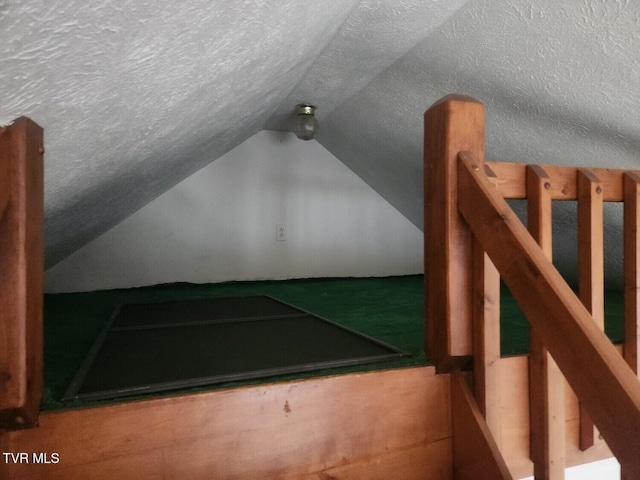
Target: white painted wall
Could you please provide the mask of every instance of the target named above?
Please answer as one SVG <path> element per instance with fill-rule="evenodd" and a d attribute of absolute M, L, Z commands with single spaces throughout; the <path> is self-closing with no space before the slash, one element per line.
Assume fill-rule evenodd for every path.
<path fill-rule="evenodd" d="M 423 269 L 423 233 L 396 210 L 316 141 L 302 142 L 289 133 L 262 131 L 174 187 L 110 230 L 47 271 L 47 292 L 79 291 L 138 286 L 179 281 L 199 283 L 239 280 L 299 278 L 333 276 L 380 276 L 421 273 Z M 276 224 L 286 224 L 286 241 L 276 241 Z"/>

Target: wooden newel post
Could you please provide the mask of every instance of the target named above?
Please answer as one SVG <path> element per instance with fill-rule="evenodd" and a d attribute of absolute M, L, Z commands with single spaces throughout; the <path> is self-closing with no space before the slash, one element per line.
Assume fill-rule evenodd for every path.
<path fill-rule="evenodd" d="M 479 162 L 484 163 L 484 107 L 482 103 L 469 97 L 450 95 L 435 103 L 424 115 L 424 179 L 425 283 L 426 293 L 425 326 L 427 354 L 439 372 L 448 372 L 457 367 L 463 369 L 469 368 L 472 352 L 471 253 L 471 235 L 457 208 L 457 154 L 462 151 L 470 151 Z"/>
<path fill-rule="evenodd" d="M 36 425 L 42 393 L 42 362 L 43 350 L 42 327 L 44 250 L 43 245 L 43 130 L 28 118 L 20 118 L 8 127 L 0 127 L 0 429 L 18 429 Z"/>

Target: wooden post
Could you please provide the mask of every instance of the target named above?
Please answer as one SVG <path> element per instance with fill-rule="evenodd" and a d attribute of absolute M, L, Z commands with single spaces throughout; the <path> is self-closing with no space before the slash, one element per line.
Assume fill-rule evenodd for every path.
<path fill-rule="evenodd" d="M 481 163 L 484 158 L 484 106 L 478 101 L 468 97 L 452 95 L 444 98 L 432 106 L 424 115 L 424 188 L 425 206 L 424 210 L 425 252 L 425 329 L 427 354 L 439 372 L 449 372 L 455 367 L 468 370 L 472 354 L 471 273 L 471 237 L 467 226 L 462 220 L 457 207 L 457 154 L 461 151 L 472 151 Z"/>
<path fill-rule="evenodd" d="M 534 464 L 534 476 L 536 480 L 564 479 L 565 457 L 565 407 L 564 398 L 565 384 L 564 379 L 557 365 L 543 344 L 533 326 L 530 337 L 529 376 L 531 443 L 531 457 Z M 552 216 L 551 181 L 546 173 L 541 167 L 529 165 L 527 171 L 528 229 L 548 259 L 552 261 Z"/>
<path fill-rule="evenodd" d="M 637 376 L 640 372 L 640 362 L 638 351 L 640 340 L 639 316 L 638 311 L 640 307 L 640 176 L 627 172 L 624 176 L 624 307 L 625 327 L 624 358 Z"/>
<path fill-rule="evenodd" d="M 6 198 L 5 208 L 0 220 L 0 428 L 15 429 L 36 425 L 42 392 L 42 359 L 43 351 L 42 324 L 44 255 L 43 250 L 43 133 L 40 127 L 27 118 L 20 118 L 11 125 L 0 130 L 0 168 L 8 174 L 0 180 L 0 189 L 7 189 L 7 193 L 0 193 L 0 199 Z"/>
<path fill-rule="evenodd" d="M 599 328 L 604 332 L 604 279 L 603 216 L 603 189 L 597 177 L 590 170 L 580 169 L 577 173 L 578 211 L 578 248 L 579 270 L 579 297 L 596 322 Z M 585 450 L 594 445 L 594 425 L 588 413 L 580 406 L 580 449 Z"/>

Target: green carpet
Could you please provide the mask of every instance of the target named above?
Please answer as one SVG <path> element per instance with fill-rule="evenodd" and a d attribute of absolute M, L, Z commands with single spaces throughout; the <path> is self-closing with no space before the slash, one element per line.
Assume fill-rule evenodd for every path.
<path fill-rule="evenodd" d="M 44 301 L 45 369 L 45 391 L 42 408 L 48 410 L 75 405 L 59 401 L 91 346 L 118 304 L 209 298 L 215 296 L 235 296 L 268 295 L 373 337 L 410 353 L 409 357 L 382 363 L 319 371 L 315 375 L 426 364 L 427 360 L 424 350 L 424 291 L 422 275 L 379 278 L 342 278 L 278 281 L 234 282 L 200 285 L 179 283 L 140 288 L 69 294 L 46 294 Z M 507 291 L 503 288 L 501 312 L 501 347 L 503 355 L 522 354 L 528 350 L 528 323 Z M 616 342 L 622 341 L 622 294 L 609 294 L 606 300 L 607 334 Z M 280 380 L 305 377 L 309 373 L 276 377 Z M 238 384 L 232 383 L 212 387 L 219 388 Z M 260 381 L 246 381 L 241 384 L 256 383 Z"/>
<path fill-rule="evenodd" d="M 527 353 L 529 348 L 529 326 L 528 321 L 518 305 L 506 287 L 503 286 L 501 290 L 501 356 L 517 355 Z M 605 293 L 605 332 L 613 343 L 622 343 L 624 339 L 624 329 L 623 292 L 609 291 Z"/>

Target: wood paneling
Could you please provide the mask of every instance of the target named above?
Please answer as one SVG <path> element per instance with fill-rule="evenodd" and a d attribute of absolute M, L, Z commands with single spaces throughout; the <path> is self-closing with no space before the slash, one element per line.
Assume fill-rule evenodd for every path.
<path fill-rule="evenodd" d="M 461 150 L 471 150 L 481 163 L 484 156 L 484 108 L 481 103 L 468 97 L 448 96 L 431 107 L 424 115 L 424 159 L 425 225 L 429 226 L 425 231 L 425 316 L 426 352 L 441 373 L 456 367 L 469 368 L 472 353 L 471 324 L 471 236 L 457 209 L 456 155 Z"/>
<path fill-rule="evenodd" d="M 42 389 L 42 324 L 44 255 L 43 236 L 43 162 L 42 129 L 27 118 L 20 118 L 0 132 L 0 165 L 5 174 L 0 183 L 0 190 L 8 190 L 8 194 L 0 193 L 0 204 L 6 204 L 0 220 L 0 428 L 24 428 L 36 424 Z"/>
<path fill-rule="evenodd" d="M 127 479 L 182 478 L 196 479 L 259 478 L 330 478 L 334 471 L 341 478 L 385 478 L 384 472 L 398 471 L 387 478 L 419 479 L 429 472 L 434 480 L 451 479 L 451 437 L 450 388 L 448 375 L 436 376 L 432 366 L 319 378 L 294 382 L 247 387 L 100 407 L 42 413 L 39 428 L 0 434 L 0 443 L 7 452 L 57 452 L 61 461 L 54 465 L 15 465 L 0 463 L 0 478 L 98 479 L 109 478 Z"/>
<path fill-rule="evenodd" d="M 433 443 L 425 443 L 418 446 L 383 454 L 373 458 L 367 458 L 361 461 L 348 463 L 324 470 L 320 473 L 316 472 L 299 477 L 291 477 L 309 480 L 330 480 L 334 479 L 347 480 L 360 480 L 364 478 L 374 480 L 383 480 L 396 479 L 400 480 L 443 479 L 451 479 L 452 462 L 451 439 L 449 438 Z"/>
<path fill-rule="evenodd" d="M 0 478 L 24 479 L 29 478 L 75 479 L 108 478 L 279 478 L 349 478 L 452 479 L 452 449 L 449 375 L 434 375 L 434 367 L 412 368 L 314 379 L 297 382 L 272 384 L 75 410 L 46 412 L 41 415 L 40 426 L 34 429 L 0 433 L 0 452 L 36 452 L 59 453 L 60 463 L 45 465 L 11 465 L 0 461 Z M 514 478 L 533 475 L 530 454 L 528 356 L 517 356 L 500 359 L 500 427 L 502 438 L 501 452 Z M 610 457 L 611 453 L 604 442 L 596 438 L 596 445 L 583 453 L 578 447 L 578 404 L 574 393 L 566 387 L 566 464 L 570 466 Z"/>
<path fill-rule="evenodd" d="M 604 334 L 593 321 L 589 313 L 547 258 L 519 220 L 485 175 L 483 170 L 469 154 L 461 153 L 458 172 L 458 205 L 461 213 L 491 258 L 511 292 L 590 414 L 613 452 L 629 473 L 640 477 L 640 437 L 640 382 Z"/>

